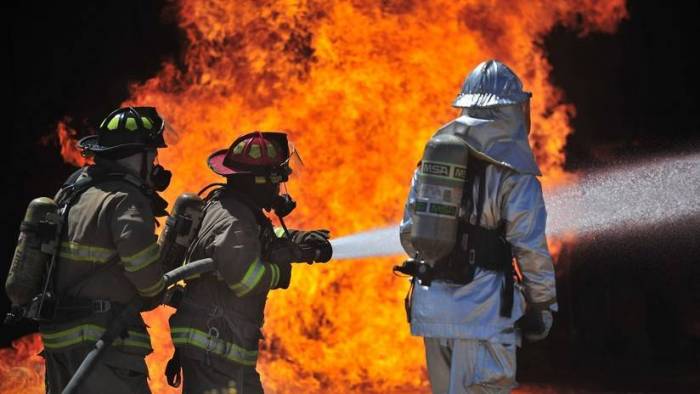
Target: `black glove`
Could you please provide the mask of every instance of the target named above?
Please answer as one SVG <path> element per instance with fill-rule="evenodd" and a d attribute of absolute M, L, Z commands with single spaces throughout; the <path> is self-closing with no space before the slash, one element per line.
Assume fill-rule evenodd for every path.
<path fill-rule="evenodd" d="M 323 230 L 309 231 L 289 230 L 290 238 L 277 238 L 270 242 L 263 258 L 266 261 L 272 263 L 283 263 L 306 262 L 310 264 L 316 262 L 328 262 L 332 256 L 332 248 L 328 240 L 329 230 Z"/>
<path fill-rule="evenodd" d="M 290 234 L 294 243 L 299 246 L 303 253 L 303 261 L 311 263 L 312 262 L 326 262 L 330 260 L 332 256 L 332 247 L 329 241 L 330 231 L 325 229 L 318 229 L 320 230 L 305 231 L 297 230 Z"/>
<path fill-rule="evenodd" d="M 553 322 L 553 316 L 551 311 L 547 308 L 528 307 L 524 316 L 518 320 L 517 324 L 522 331 L 523 335 L 528 342 L 536 342 L 545 339 L 548 335 Z"/>
<path fill-rule="evenodd" d="M 264 261 L 274 264 L 280 265 L 303 261 L 303 250 L 296 244 L 289 239 L 285 238 L 276 238 L 269 243 L 262 257 Z"/>

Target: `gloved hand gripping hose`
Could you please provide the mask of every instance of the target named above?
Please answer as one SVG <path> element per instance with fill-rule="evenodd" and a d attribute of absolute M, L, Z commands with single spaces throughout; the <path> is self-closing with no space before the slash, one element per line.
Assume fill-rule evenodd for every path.
<path fill-rule="evenodd" d="M 277 239 L 271 246 L 269 252 L 269 256 L 266 256 L 266 261 L 273 263 L 281 263 L 304 262 L 309 264 L 316 263 L 324 263 L 328 261 L 332 258 L 332 247 L 328 239 L 331 231 L 325 229 L 309 231 L 295 231 L 291 233 L 286 226 L 282 217 L 278 216 L 281 225 L 285 233 L 285 237 Z"/>

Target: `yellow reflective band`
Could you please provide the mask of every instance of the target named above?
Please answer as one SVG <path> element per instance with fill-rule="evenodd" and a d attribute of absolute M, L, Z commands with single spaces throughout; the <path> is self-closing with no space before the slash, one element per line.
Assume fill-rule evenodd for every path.
<path fill-rule="evenodd" d="M 194 328 L 184 327 L 173 327 L 171 330 L 171 337 L 175 345 L 190 345 L 211 353 L 215 354 L 226 359 L 243 365 L 254 366 L 256 363 L 258 354 L 257 350 L 247 350 L 233 343 L 225 341 L 219 338 L 213 337 L 202 331 Z"/>
<path fill-rule="evenodd" d="M 275 147 L 271 144 L 267 144 L 267 154 L 269 158 L 275 158 L 277 157 L 277 153 Z"/>
<path fill-rule="evenodd" d="M 138 293 L 142 296 L 147 297 L 151 297 L 159 293 L 165 287 L 165 283 L 162 277 L 159 280 L 152 285 L 148 287 L 140 289 L 137 289 Z"/>
<path fill-rule="evenodd" d="M 229 286 L 231 290 L 235 292 L 237 296 L 241 297 L 249 292 L 258 284 L 262 277 L 265 271 L 265 266 L 261 262 L 259 258 L 256 259 L 248 268 L 242 280 L 234 285 Z"/>
<path fill-rule="evenodd" d="M 248 154 L 251 158 L 255 159 L 259 159 L 261 156 L 261 148 L 259 144 L 251 144 L 249 150 Z"/>
<path fill-rule="evenodd" d="M 41 333 L 43 344 L 48 349 L 58 349 L 63 348 L 84 342 L 97 342 L 105 331 L 105 328 L 92 324 L 85 324 L 65 330 L 51 333 Z M 135 347 L 152 350 L 149 337 L 146 334 L 129 330 L 127 339 L 118 338 L 113 343 L 116 347 L 121 345 Z"/>
<path fill-rule="evenodd" d="M 238 154 L 242 153 L 245 147 L 245 141 L 242 141 L 234 147 L 233 152 L 234 154 Z"/>
<path fill-rule="evenodd" d="M 270 288 L 276 288 L 278 284 L 280 275 L 280 271 L 278 266 L 274 264 L 270 264 L 271 272 L 271 277 Z"/>
<path fill-rule="evenodd" d="M 274 232 L 277 238 L 284 238 L 286 235 L 284 228 L 280 227 L 275 227 L 274 230 Z"/>
<path fill-rule="evenodd" d="M 128 117 L 126 121 L 125 126 L 128 130 L 133 131 L 137 130 L 138 127 L 135 118 L 129 117 Z"/>
<path fill-rule="evenodd" d="M 151 128 L 152 130 L 153 125 L 149 118 L 147 117 L 141 117 L 142 122 L 145 128 L 150 130 Z"/>
<path fill-rule="evenodd" d="M 110 260 L 115 255 L 116 251 L 111 249 L 93 246 L 82 245 L 75 242 L 70 241 L 68 242 L 62 242 L 59 253 L 59 257 L 76 261 L 87 262 L 104 263 Z"/>
<path fill-rule="evenodd" d="M 152 263 L 158 260 L 160 256 L 160 248 L 158 244 L 154 242 L 154 243 L 137 253 L 131 256 L 121 258 L 124 263 L 124 267 L 127 272 L 133 272 L 138 271 L 148 266 Z"/>
<path fill-rule="evenodd" d="M 112 131 L 113 130 L 117 129 L 118 127 L 121 116 L 121 114 L 117 114 L 111 119 L 107 125 L 108 130 Z"/>

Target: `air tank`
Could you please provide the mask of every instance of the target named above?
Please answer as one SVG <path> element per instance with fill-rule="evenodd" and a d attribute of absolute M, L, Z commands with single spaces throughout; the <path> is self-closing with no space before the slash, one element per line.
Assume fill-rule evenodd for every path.
<path fill-rule="evenodd" d="M 21 223 L 19 236 L 5 286 L 6 292 L 13 305 L 18 306 L 26 305 L 37 295 L 41 292 L 43 280 L 52 256 L 56 252 L 58 233 L 61 219 L 58 213 L 58 207 L 54 200 L 46 197 L 40 197 L 31 201 L 25 213 L 24 221 Z"/>
<path fill-rule="evenodd" d="M 467 171 L 468 147 L 462 139 L 453 135 L 436 135 L 427 142 L 421 162 L 416 183 L 416 196 L 412 212 L 411 243 L 419 254 L 420 259 L 431 265 L 451 252 L 456 241 L 459 214 Z"/>
<path fill-rule="evenodd" d="M 188 248 L 195 238 L 202 220 L 204 202 L 200 197 L 193 193 L 182 193 L 177 199 L 174 205 L 171 215 L 167 218 L 166 223 L 158 241 L 160 245 L 162 262 L 165 270 L 169 271 L 179 267 L 184 262 Z"/>

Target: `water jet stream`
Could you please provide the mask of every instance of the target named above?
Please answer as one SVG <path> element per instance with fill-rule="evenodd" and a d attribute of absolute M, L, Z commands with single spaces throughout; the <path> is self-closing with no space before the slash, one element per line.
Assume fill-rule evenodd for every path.
<path fill-rule="evenodd" d="M 623 232 L 652 225 L 680 221 L 687 217 L 700 214 L 700 154 L 692 154 L 679 157 L 654 159 L 644 164 L 625 165 L 585 175 L 574 184 L 559 187 L 544 195 L 548 212 L 547 237 L 559 237 L 565 234 L 579 236 L 601 234 L 611 232 Z M 390 226 L 345 236 L 332 240 L 335 260 L 399 255 L 404 253 L 399 241 L 398 226 Z"/>

